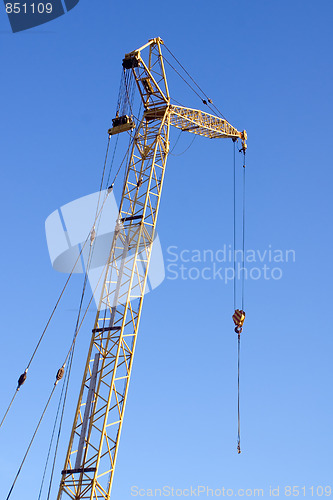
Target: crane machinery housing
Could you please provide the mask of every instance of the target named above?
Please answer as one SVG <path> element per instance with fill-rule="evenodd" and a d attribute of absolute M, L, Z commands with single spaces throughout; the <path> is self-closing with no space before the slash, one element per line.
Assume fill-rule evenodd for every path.
<path fill-rule="evenodd" d="M 210 138 L 230 138 L 235 141 L 240 138 L 244 152 L 246 148 L 246 131 L 240 132 L 224 119 L 201 111 L 171 104 L 162 52 L 163 41 L 156 37 L 142 47 L 125 55 L 122 63 L 124 75 L 132 75 L 143 105 L 143 113 L 137 127 L 131 115 L 117 113 L 108 132 L 110 136 L 126 131 L 135 133 L 129 156 L 119 211 L 109 256 L 105 269 L 104 280 L 83 377 L 57 499 L 68 497 L 72 499 L 108 500 L 110 497 L 129 384 L 152 248 L 169 148 L 169 134 L 170 126 L 198 135 Z M 145 48 L 148 53 L 145 61 L 141 54 Z"/>

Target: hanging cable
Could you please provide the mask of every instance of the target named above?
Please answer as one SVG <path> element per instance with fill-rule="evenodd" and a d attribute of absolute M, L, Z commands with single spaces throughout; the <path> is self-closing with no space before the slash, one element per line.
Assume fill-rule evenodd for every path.
<path fill-rule="evenodd" d="M 100 194 L 104 178 L 108 155 L 110 143 L 110 135 L 108 139 L 107 147 L 103 169 L 99 193 L 99 197 L 98 202 L 94 224 L 88 234 L 86 239 L 81 247 L 81 249 L 68 277 L 62 290 L 52 311 L 41 335 L 33 352 L 31 356 L 24 372 L 20 376 L 18 381 L 18 385 L 0 423 L 0 428 L 1 428 L 6 418 L 13 403 L 20 388 L 24 383 L 27 377 L 27 373 L 30 366 L 35 356 L 42 341 L 59 304 L 64 293 L 72 276 L 77 265 L 81 257 L 83 251 L 90 237 L 92 231 L 94 230 L 97 218 L 99 217 L 104 206 L 106 199 L 106 197 L 104 201 L 101 208 L 97 214 L 100 198 Z"/>
<path fill-rule="evenodd" d="M 123 185 L 124 187 L 128 169 L 129 171 L 130 166 L 128 163 L 128 158 L 129 158 L 132 145 L 134 142 L 134 138 L 135 136 L 132 129 L 130 132 L 130 137 L 129 146 L 121 164 L 116 174 L 116 178 L 125 160 L 127 167 L 125 166 L 124 170 Z"/>
<path fill-rule="evenodd" d="M 84 321 L 102 277 L 105 275 L 105 271 L 107 267 L 107 262 L 103 268 L 98 281 L 92 294 L 88 304 L 85 309 L 82 319 L 80 320 L 84 294 L 87 281 L 87 272 L 85 275 L 84 286 L 81 298 L 79 312 L 76 325 L 74 336 L 71 344 L 61 369 L 58 370 L 56 380 L 38 423 L 24 456 L 18 470 L 6 499 L 9 500 L 10 497 L 28 454 L 35 438 L 38 430 L 51 400 L 58 382 L 63 374 L 65 366 L 70 356 L 72 360 L 73 352 L 78 334 L 82 326 Z M 115 180 L 125 159 L 128 156 L 129 148 L 114 178 Z M 107 195 L 98 213 L 98 217 L 102 210 L 107 197 Z M 88 241 L 91 230 L 86 239 L 85 243 Z M 83 246 L 78 258 L 81 256 L 83 250 Z M 49 498 L 51 485 L 50 484 L 48 498 Z M 73 269 L 75 268 L 76 262 Z M 34 353 L 35 355 L 36 349 Z M 89 256 L 88 261 L 89 263 Z M 52 476 L 53 478 L 53 471 Z"/>
<path fill-rule="evenodd" d="M 245 280 L 245 221 L 246 211 L 245 196 L 246 192 L 245 188 L 246 174 L 246 162 L 245 164 L 246 156 L 245 158 L 246 153 L 246 149 L 243 149 L 244 160 L 243 167 L 243 220 L 242 227 L 243 225 L 242 240 L 242 249 L 243 265 L 242 286 L 242 310 L 244 310 Z"/>
<path fill-rule="evenodd" d="M 245 288 L 245 208 L 245 158 L 246 146 L 245 139 L 242 139 L 242 148 L 238 151 L 243 152 L 244 157 L 243 168 L 242 219 L 242 270 L 241 293 L 241 309 L 236 309 L 237 299 L 237 282 L 238 280 L 236 274 L 236 219 L 236 165 L 236 142 L 234 139 L 233 168 L 233 217 L 234 221 L 233 228 L 233 259 L 234 277 L 233 281 L 234 309 L 235 311 L 232 317 L 235 324 L 235 331 L 237 334 L 238 349 L 237 372 L 238 372 L 237 379 L 237 404 L 238 422 L 237 451 L 239 455 L 241 453 L 240 438 L 240 351 L 241 335 L 245 318 L 244 306 Z"/>
<path fill-rule="evenodd" d="M 65 407 L 67 396 L 69 383 L 72 364 L 74 353 L 74 348 L 73 348 L 71 353 L 69 365 L 67 372 L 67 380 L 65 385 L 65 378 L 63 388 L 66 384 L 66 387 L 62 410 L 59 426 L 56 444 L 53 460 L 49 485 L 47 500 L 49 500 L 53 479 L 55 466 L 57 455 L 59 443 L 61 432 L 62 426 Z"/>
<path fill-rule="evenodd" d="M 217 106 L 212 106 L 216 109 L 214 109 L 208 104 L 213 102 L 209 98 L 207 102 L 207 100 L 202 98 L 202 97 L 176 69 L 164 56 L 164 61 L 171 67 L 190 89 L 197 95 L 204 105 L 205 105 L 214 113 L 216 113 L 221 117 L 226 120 L 226 119 L 223 115 L 216 107 Z"/>
<path fill-rule="evenodd" d="M 169 154 L 173 152 L 175 148 L 178 143 L 183 131 L 181 130 L 180 129 L 179 134 L 172 149 L 169 152 Z"/>
<path fill-rule="evenodd" d="M 50 480 L 48 494 L 48 499 L 52 483 L 53 476 L 55 463 L 58 447 L 63 417 L 67 396 L 68 387 L 74 352 L 75 343 L 72 350 L 71 350 L 69 367 L 66 372 L 65 380 L 67 380 L 66 385 L 64 382 L 62 390 L 58 408 L 55 420 L 52 434 L 47 458 L 44 470 L 39 496 L 40 497 L 45 476 L 53 440 L 61 402 L 65 386 L 66 388 L 64 399 L 62 407 L 62 413 L 59 428 L 58 436 L 55 451 L 52 470 Z M 73 340 L 76 339 L 79 322 L 82 309 L 83 302 L 86 289 L 88 273 L 89 272 L 94 245 L 94 239 L 91 246 L 90 246 L 88 258 L 81 297 L 77 319 L 75 329 Z M 105 161 L 100 189 L 101 191 L 105 170 Z M 96 212 L 95 221 L 97 218 L 97 214 Z M 97 211 L 99 202 L 98 200 Z"/>
<path fill-rule="evenodd" d="M 234 275 L 233 283 L 234 305 L 234 310 L 236 310 L 236 278 L 235 280 L 236 274 L 236 260 L 235 256 L 236 244 L 236 138 L 233 141 L 234 148 L 233 149 L 233 272 L 233 277 Z"/>
<path fill-rule="evenodd" d="M 81 328 L 94 296 L 94 294 L 105 271 L 107 264 L 105 264 L 97 284 L 80 322 L 80 318 L 87 281 L 88 271 L 90 264 L 95 240 L 92 236 L 93 232 L 95 233 L 95 226 L 98 215 L 102 210 L 107 197 L 107 194 L 99 212 L 98 211 L 101 190 L 104 178 L 107 159 L 110 141 L 109 137 L 103 171 L 95 220 L 93 226 L 86 239 L 82 247 L 76 262 L 70 275 L 71 276 L 82 253 L 85 245 L 91 236 L 91 244 L 89 252 L 87 267 L 87 271 L 85 275 L 84 283 L 74 337 L 71 345 L 62 367 L 58 370 L 56 380 L 34 433 L 12 484 L 6 500 L 10 498 L 12 492 L 22 468 L 36 435 L 54 393 L 56 385 L 63 375 L 65 366 L 69 357 L 71 357 L 70 366 L 73 358 L 73 353 L 77 336 Z M 48 322 L 28 364 L 26 371 L 20 377 L 17 391 L 25 381 L 27 371 L 36 353 L 61 297 L 68 283 L 69 277 Z M 126 153 L 114 178 L 114 182 L 118 175 L 124 160 L 128 157 L 130 146 Z M 54 467 L 56 455 L 54 459 L 48 494 L 49 498 L 53 475 Z M 63 406 L 62 415 L 63 416 L 68 385 L 69 376 L 68 374 L 67 384 Z M 15 397 L 16 391 L 1 423 L 2 424 Z M 62 419 L 59 428 L 56 450 L 57 451 L 60 434 Z M 42 488 L 45 475 L 45 470 L 41 487 Z M 133 137 L 131 137 L 130 147 L 133 141 Z"/>
<path fill-rule="evenodd" d="M 105 270 L 107 266 L 107 262 L 104 266 L 94 290 L 80 322 L 77 322 L 78 326 L 76 330 L 71 344 L 62 367 L 58 370 L 55 383 L 54 384 L 51 392 L 43 411 L 33 435 L 20 465 L 11 487 L 6 500 L 9 499 L 28 454 L 35 438 L 38 430 L 54 393 L 56 387 L 63 374 L 65 365 L 66 365 L 69 358 L 72 354 L 73 349 L 74 349 L 78 334 L 81 329 L 83 323 L 89 309 L 95 293 L 99 285 L 101 279 L 105 274 Z"/>
<path fill-rule="evenodd" d="M 116 152 L 119 138 L 120 134 L 117 134 L 116 142 L 115 145 L 111 162 L 109 170 L 109 172 L 106 185 L 107 187 L 107 189 L 110 185 L 109 183 L 112 169 Z"/>
<path fill-rule="evenodd" d="M 41 416 L 33 435 L 31 439 L 25 454 L 22 460 L 17 473 L 15 477 L 9 492 L 6 498 L 6 500 L 8 500 L 10 497 L 17 480 L 30 449 L 38 430 L 43 419 L 48 406 L 50 402 L 56 387 L 56 384 L 54 384 L 51 392 L 48 399 Z"/>
<path fill-rule="evenodd" d="M 131 116 L 135 116 L 134 115 L 132 108 L 132 103 L 134 84 L 134 77 L 132 72 L 131 71 L 128 77 L 128 73 L 124 68 L 125 78 L 125 85 L 126 97 L 126 101 L 128 104 L 131 115 Z M 124 114 L 128 114 L 125 112 L 121 113 Z M 130 96 L 131 93 L 131 98 Z"/>
<path fill-rule="evenodd" d="M 29 361 L 26 369 L 24 373 L 20 376 L 18 386 L 7 409 L 1 422 L 0 427 L 2 426 L 6 418 L 16 396 L 21 386 L 24 382 L 26 378 L 26 374 L 28 370 L 44 336 L 54 314 L 57 308 L 70 279 L 79 260 L 86 244 L 89 239 L 91 231 L 90 231 L 83 245 L 82 246 L 78 256 L 67 280 L 52 312 L 44 329 L 35 349 Z M 105 200 L 99 212 L 99 215 L 104 207 Z M 21 384 L 20 380 L 23 381 Z"/>
<path fill-rule="evenodd" d="M 38 497 L 38 500 L 40 500 L 44 482 L 46 474 L 47 467 L 49 459 L 53 441 L 55 433 L 56 427 L 57 422 L 60 410 L 62 398 L 63 396 L 65 385 L 63 385 L 62 388 L 59 400 L 59 402 L 57 410 L 53 428 L 50 443 L 46 460 L 42 478 L 41 483 L 40 489 Z M 66 379 L 66 374 L 65 377 Z"/>
<path fill-rule="evenodd" d="M 9 411 L 13 403 L 17 393 L 19 389 L 19 386 L 14 393 L 10 402 L 7 408 L 0 424 L 0 428 L 1 427 L 6 418 Z"/>
<path fill-rule="evenodd" d="M 238 333 L 238 430 L 237 445 L 237 449 L 239 455 L 241 453 L 240 438 L 240 333 Z"/>
<path fill-rule="evenodd" d="M 197 135 L 194 135 L 194 136 L 188 147 L 183 151 L 180 153 L 175 154 L 175 153 L 170 152 L 168 153 L 174 156 L 180 156 L 184 154 L 193 144 L 195 139 L 196 139 Z"/>
<path fill-rule="evenodd" d="M 176 57 L 164 43 L 165 50 L 166 49 L 182 69 L 191 80 L 201 93 L 206 99 L 203 99 L 201 95 L 196 92 L 193 88 L 179 73 L 171 64 L 171 63 L 167 61 L 165 57 L 164 58 L 166 61 L 183 80 L 195 93 L 208 108 L 215 112 L 219 115 L 224 119 L 226 120 L 226 119 L 219 109 L 215 106 L 213 102 L 201 88 L 185 68 Z M 209 105 L 211 103 L 212 107 Z"/>
<path fill-rule="evenodd" d="M 163 60 L 167 62 L 167 63 L 177 74 L 190 88 L 199 98 L 202 102 L 202 98 L 201 96 L 186 80 L 176 69 L 164 55 Z"/>

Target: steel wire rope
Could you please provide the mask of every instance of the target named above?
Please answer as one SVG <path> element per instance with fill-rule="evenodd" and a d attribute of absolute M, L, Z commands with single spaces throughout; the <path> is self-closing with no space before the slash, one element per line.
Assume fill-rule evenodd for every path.
<path fill-rule="evenodd" d="M 217 112 L 221 119 L 222 118 L 227 121 L 226 119 L 218 109 L 214 106 L 215 109 L 212 108 L 208 103 L 208 102 L 203 99 L 200 95 L 186 80 L 176 69 L 164 56 L 164 59 L 167 63 L 178 75 L 191 89 L 199 98 L 202 102 L 204 104 L 208 107 L 211 112 L 215 114 Z"/>
<path fill-rule="evenodd" d="M 72 364 L 75 343 L 81 326 L 94 296 L 94 291 L 83 318 L 80 324 L 80 317 L 87 283 L 88 273 L 91 262 L 95 240 L 93 240 L 89 250 L 87 265 L 80 302 L 73 340 L 70 349 L 62 366 L 64 368 L 69 356 L 71 356 L 68 372 L 67 383 L 64 400 L 63 402 L 62 415 L 63 416 L 66 401 L 69 378 Z M 8 500 L 14 487 L 28 453 L 36 435 L 39 427 L 53 394 L 58 381 L 56 380 L 46 405 L 24 456 L 6 500 Z M 94 228 L 97 220 L 104 206 L 107 196 L 106 196 L 101 208 L 98 212 L 101 190 L 104 178 L 110 142 L 110 136 L 109 136 L 107 148 L 101 180 L 98 201 L 93 228 L 89 233 L 84 243 L 86 243 Z M 58 409 L 50 444 L 48 455 L 49 456 L 54 434 L 59 408 Z M 101 277 L 104 273 L 104 268 L 95 288 L 96 292 Z M 40 493 L 41 493 L 43 482 L 45 475 L 46 469 L 45 467 Z M 59 430 L 57 445 L 58 446 L 60 436 L 61 424 Z M 78 258 L 80 258 L 84 247 L 82 247 Z M 51 478 L 53 477 L 53 468 Z M 53 461 L 55 462 L 56 455 Z M 31 364 L 32 359 L 30 361 Z"/>
<path fill-rule="evenodd" d="M 125 75 L 123 70 L 122 68 L 121 73 L 120 85 L 119 87 L 117 105 L 117 112 L 124 111 L 120 108 L 122 104 L 122 101 L 124 83 Z"/>
<path fill-rule="evenodd" d="M 243 167 L 242 198 L 242 271 L 241 294 L 241 306 L 243 312 L 244 310 L 245 288 L 245 218 L 246 214 L 245 193 L 246 166 L 245 165 L 245 150 L 244 145 L 243 148 L 239 151 L 243 151 L 244 159 Z M 237 402 L 238 424 L 237 449 L 238 453 L 241 454 L 241 448 L 240 444 L 241 440 L 240 408 L 240 353 L 241 335 L 242 327 L 238 334 L 238 348 L 237 373 L 238 371 L 237 379 L 238 393 Z M 235 252 L 236 230 L 235 231 L 236 223 L 236 209 L 235 166 L 235 141 L 234 143 L 234 273 L 235 271 Z M 234 301 L 236 301 L 236 277 L 234 274 Z"/>
<path fill-rule="evenodd" d="M 207 100 L 206 104 L 211 111 L 216 112 L 224 119 L 227 120 L 220 110 L 217 107 L 211 100 L 208 96 L 201 88 L 185 68 L 171 51 L 164 43 L 165 50 L 166 49 L 179 65 L 199 90 L 206 98 Z M 195 92 L 198 97 L 203 101 L 202 97 L 196 92 L 193 88 L 179 73 L 164 56 L 164 58 L 168 63 L 191 89 Z M 212 104 L 212 108 L 211 106 L 209 106 L 208 102 L 210 103 Z"/>
<path fill-rule="evenodd" d="M 110 185 L 113 186 L 123 165 L 125 161 L 127 162 L 128 157 L 131 149 L 132 149 L 136 133 L 135 135 L 132 129 L 129 133 L 130 138 L 128 147 L 120 165 L 119 166 L 114 178 L 113 183 Z M 125 184 L 127 174 L 129 167 L 130 169 L 130 164 L 124 171 L 124 175 L 123 184 Z M 104 315 L 103 322 L 103 326 L 105 325 L 107 310 L 105 310 Z M 140 107 L 139 105 L 138 115 L 140 115 L 142 107 L 142 101 L 140 101 Z M 139 118 L 138 118 L 133 114 L 134 118 L 139 122 L 140 122 Z M 109 176 L 110 178 L 110 176 L 112 165 L 111 166 Z M 113 163 L 113 158 L 112 161 Z"/>
<path fill-rule="evenodd" d="M 182 107 L 186 107 L 184 105 L 175 99 L 171 97 L 170 96 L 170 100 L 175 102 L 177 104 Z"/>
<path fill-rule="evenodd" d="M 236 265 L 236 144 L 237 140 L 233 140 L 233 288 L 234 310 L 236 310 L 237 298 L 237 288 Z M 237 418 L 238 424 L 237 445 L 237 449 L 238 453 L 241 453 L 240 444 L 240 331 L 237 334 Z"/>
<path fill-rule="evenodd" d="M 171 150 L 170 152 L 169 150 L 169 154 L 171 154 L 174 150 L 179 141 L 183 131 L 181 130 L 180 129 L 179 134 L 175 143 L 172 149 Z"/>
<path fill-rule="evenodd" d="M 134 99 L 134 92 L 135 84 L 134 86 L 135 79 L 133 75 L 131 72 L 130 76 L 129 81 L 130 79 L 130 85 L 128 89 L 128 83 L 126 77 L 125 78 L 125 87 L 127 99 L 128 105 L 129 103 L 129 108 L 132 116 L 139 122 L 140 120 L 133 112 L 132 106 Z M 140 104 L 139 113 L 137 114 L 140 114 L 142 102 L 142 100 Z M 124 71 L 125 73 L 125 68 Z"/>
<path fill-rule="evenodd" d="M 180 62 L 168 48 L 165 44 L 166 49 L 202 94 L 206 97 L 207 101 L 204 101 L 198 92 L 197 92 L 165 57 L 163 58 L 169 65 L 202 101 L 210 109 L 212 109 L 207 102 L 211 103 L 213 107 L 223 119 L 227 120 L 217 107 L 213 103 Z M 242 260 L 243 266 L 242 273 L 241 296 L 242 310 L 244 310 L 245 268 L 244 266 L 245 262 L 245 149 L 243 149 L 244 158 L 243 189 L 243 210 L 242 233 Z M 236 261 L 235 257 L 236 237 L 236 180 L 235 141 L 234 142 L 234 173 L 233 177 L 234 191 L 233 201 L 234 209 L 234 227 L 233 244 L 234 250 L 233 254 L 234 282 L 234 309 L 236 309 L 237 292 L 236 289 Z M 240 447 L 240 333 L 238 333 L 238 359 L 237 363 L 238 367 L 238 441 L 237 448 L 239 454 L 241 452 Z"/>
<path fill-rule="evenodd" d="M 20 465 L 9 492 L 6 500 L 9 500 L 11 494 L 16 483 L 18 477 L 21 471 L 30 449 L 35 438 L 40 425 L 44 417 L 45 413 L 54 393 L 55 389 L 57 385 L 57 380 L 53 386 L 52 390 L 43 411 L 33 435 L 31 439 L 25 454 Z M 104 274 L 107 267 L 108 263 L 106 263 L 103 268 L 98 281 L 92 294 L 83 316 L 80 323 L 77 320 L 77 327 L 73 339 L 72 343 L 69 349 L 64 362 L 62 366 L 64 367 L 67 362 L 69 357 L 73 352 L 78 334 L 82 326 L 93 299 L 95 293 L 99 285 L 101 279 Z M 63 410 L 64 412 L 64 405 Z"/>
<path fill-rule="evenodd" d="M 72 365 L 74 353 L 75 345 L 75 341 L 70 355 L 70 359 L 68 367 L 66 370 L 67 379 L 65 378 L 61 394 L 61 396 L 66 385 L 66 388 L 64 398 L 62 405 L 62 410 L 57 439 L 56 446 L 54 454 L 53 463 L 49 484 L 48 497 L 49 499 L 50 492 L 52 485 L 54 470 L 57 454 L 60 437 L 63 418 L 67 397 L 68 388 Z M 95 243 L 95 239 L 90 247 L 86 270 L 81 297 L 77 319 L 75 328 L 74 339 L 76 339 L 78 326 L 82 309 L 83 302 L 86 289 L 88 274 L 94 249 Z M 50 444 L 49 451 L 44 471 L 44 478 L 48 461 L 49 456 L 51 447 L 53 440 L 57 419 L 60 406 L 58 409 L 55 421 Z M 100 189 L 101 190 L 103 182 L 105 169 L 105 164 L 104 166 Z M 59 405 L 60 405 L 62 397 L 60 399 Z M 68 382 L 65 385 L 65 380 Z M 97 213 L 95 219 L 95 221 L 97 217 Z M 97 207 L 98 210 L 98 204 Z"/>
<path fill-rule="evenodd" d="M 61 404 L 62 399 L 65 387 L 65 382 L 62 387 L 62 388 L 57 409 L 56 415 L 53 428 L 50 442 L 46 459 L 40 488 L 38 498 L 38 500 L 40 500 L 47 469 L 47 467 L 51 451 L 53 440 L 55 434 L 56 426 L 60 410 Z M 68 368 L 66 368 L 65 376 L 64 381 L 64 383 L 67 378 Z"/>
<path fill-rule="evenodd" d="M 20 388 L 17 388 L 14 393 L 10 402 L 7 408 L 0 424 L 0 429 L 3 424 L 12 405 L 14 401 L 16 396 L 19 389 Z"/>
<path fill-rule="evenodd" d="M 31 364 L 33 359 L 44 336 L 54 314 L 58 306 L 64 292 L 72 275 L 77 264 L 80 258 L 84 248 L 88 240 L 91 233 L 91 229 L 84 243 L 81 248 L 81 249 L 69 276 L 63 288 L 54 308 L 44 329 L 35 349 L 30 359 L 25 372 L 26 373 Z M 8 413 L 11 406 L 19 390 L 20 385 L 16 390 L 8 407 L 0 424 L 0 428 L 2 426 Z M 101 212 L 103 208 L 104 204 L 106 200 L 105 200 L 99 212 Z"/>
<path fill-rule="evenodd" d="M 234 139 L 233 144 L 234 145 L 233 152 L 233 269 L 234 275 L 233 284 L 234 306 L 234 311 L 236 308 L 236 261 L 235 257 L 236 243 L 236 142 Z"/>
<path fill-rule="evenodd" d="M 85 274 L 84 289 L 81 297 L 80 308 L 75 332 L 73 340 L 62 367 L 66 365 L 69 357 L 71 354 L 70 368 L 72 363 L 74 349 L 76 340 L 92 301 L 101 279 L 104 273 L 108 263 L 106 263 L 103 268 L 98 281 L 90 299 L 80 323 L 79 322 L 85 288 L 87 280 L 87 273 Z M 107 198 L 107 194 L 100 210 L 96 215 L 94 223 L 82 247 L 68 279 L 67 280 L 48 322 L 31 357 L 26 370 L 28 369 L 36 353 L 48 326 L 64 292 L 66 287 L 87 242 L 95 226 L 96 220 L 103 208 Z M 9 499 L 30 449 L 35 438 L 40 425 L 44 417 L 45 413 L 54 393 L 58 380 L 54 384 L 51 392 L 30 442 L 11 487 L 6 500 Z M 130 148 L 134 138 L 131 136 L 130 144 L 124 157 L 117 171 L 113 181 L 114 183 L 126 158 L 128 157 Z M 110 135 L 109 137 L 106 156 L 102 176 L 101 186 L 102 188 L 110 141 Z M 6 416 L 19 388 L 18 387 L 0 425 L 1 426 Z M 55 460 L 56 456 L 55 455 L 51 476 L 48 497 L 49 497 L 53 474 Z M 70 370 L 69 368 L 67 381 L 66 394 L 67 394 Z M 58 435 L 57 448 L 60 436 L 61 425 L 60 425 Z M 62 418 L 64 412 L 65 402 L 64 400 L 62 412 Z M 110 170 L 109 176 L 110 178 L 111 168 Z"/>
<path fill-rule="evenodd" d="M 48 406 L 51 400 L 57 386 L 58 379 L 54 384 L 51 392 L 43 411 L 34 432 L 18 470 L 11 487 L 6 500 L 9 500 L 11 494 L 15 485 L 31 447 L 36 436 L 37 432 L 44 417 Z M 74 348 L 77 337 L 89 309 L 95 293 L 99 285 L 101 279 L 105 272 L 107 265 L 106 263 L 101 273 L 98 281 L 87 306 L 85 310 L 84 314 L 74 335 L 74 337 L 64 361 L 62 367 L 65 366 Z"/>
<path fill-rule="evenodd" d="M 124 68 L 125 78 L 125 86 L 127 101 L 128 106 L 129 104 L 129 109 L 131 113 L 132 116 L 134 116 L 131 103 L 130 95 L 131 90 L 128 89 L 132 87 L 133 87 L 133 75 L 132 71 L 127 79 L 127 77 L 128 73 L 125 73 L 125 69 Z M 127 81 L 128 79 L 129 81 L 129 82 Z"/>
<path fill-rule="evenodd" d="M 48 406 L 50 402 L 56 387 L 56 384 L 54 384 L 51 392 L 48 399 L 41 416 L 39 420 L 36 428 L 25 453 L 13 482 L 6 499 L 7 500 L 9 499 L 13 490 L 19 475 L 22 469 L 24 463 L 31 447 L 36 435 L 44 416 Z"/>
<path fill-rule="evenodd" d="M 48 500 L 50 495 L 52 485 L 55 466 L 58 448 L 59 443 L 60 439 L 62 425 L 65 407 L 65 404 L 63 404 L 60 420 L 58 432 L 56 445 L 53 460 L 50 479 L 49 483 L 49 487 L 47 499 Z M 67 374 L 68 372 L 67 381 L 65 378 L 64 381 L 63 387 L 65 387 L 65 380 L 66 382 L 66 388 L 65 392 L 64 401 L 66 400 L 67 396 L 68 389 L 70 376 L 74 354 L 74 347 L 73 349 L 70 357 L 70 361 L 68 367 Z"/>
<path fill-rule="evenodd" d="M 245 149 L 243 152 L 244 156 L 243 173 L 243 219 L 242 224 L 243 228 L 242 235 L 242 252 L 243 264 L 242 285 L 242 310 L 244 310 L 245 287 L 245 232 L 246 210 L 246 176 Z"/>
<path fill-rule="evenodd" d="M 241 453 L 240 440 L 240 393 L 240 334 L 238 334 L 238 360 L 237 364 L 238 368 L 238 430 L 237 443 L 237 447 L 238 453 Z"/>
<path fill-rule="evenodd" d="M 113 151 L 113 155 L 112 157 L 110 166 L 109 170 L 108 179 L 107 177 L 106 187 L 108 187 L 111 185 L 109 184 L 112 168 L 114 161 L 117 148 L 119 138 L 119 134 L 117 134 L 117 136 L 115 146 Z"/>
<path fill-rule="evenodd" d="M 126 164 L 128 163 L 127 168 L 124 169 L 124 172 L 123 185 L 125 185 L 125 183 L 128 171 L 129 171 L 130 165 L 128 162 L 129 155 L 130 155 L 130 151 L 133 145 L 135 137 L 135 135 L 132 130 L 131 130 L 129 134 L 130 136 L 129 144 L 128 148 L 126 152 L 122 164 L 126 158 Z M 121 166 L 120 166 L 118 170 L 117 175 L 120 170 Z"/>
<path fill-rule="evenodd" d="M 131 148 L 133 143 L 134 137 L 135 136 L 130 135 L 130 140 L 129 145 L 123 158 L 120 164 L 116 173 L 110 186 L 113 186 L 116 180 L 123 165 L 126 158 L 128 157 L 129 151 Z M 111 165 L 109 174 L 108 181 L 109 182 L 111 171 L 112 165 Z"/>
<path fill-rule="evenodd" d="M 209 103 L 211 103 L 213 107 L 218 113 L 222 118 L 226 119 L 219 109 L 217 108 L 208 96 L 197 83 L 186 69 L 175 56 L 166 45 L 164 45 L 166 49 L 179 65 L 187 75 L 200 91 L 206 98 Z M 206 104 L 210 109 L 212 108 L 206 102 Z M 201 100 L 203 100 L 201 96 L 199 96 Z M 183 81 L 188 84 L 186 80 Z"/>
<path fill-rule="evenodd" d="M 95 222 L 96 222 L 98 211 L 101 193 L 104 179 L 107 161 L 109 149 L 111 138 L 111 137 L 109 134 L 108 140 L 107 147 L 104 164 L 102 174 L 100 185 L 99 194 L 96 210 L 95 217 Z"/>
<path fill-rule="evenodd" d="M 173 150 L 168 153 L 172 155 L 173 156 L 179 156 L 183 155 L 186 151 L 188 151 L 193 144 L 195 139 L 197 138 L 197 135 L 194 135 L 194 136 L 190 143 L 186 148 L 185 150 L 184 150 L 180 153 L 174 154 L 176 153 L 172 153 Z"/>
<path fill-rule="evenodd" d="M 200 94 L 188 83 L 185 79 L 176 69 L 168 60 L 165 56 L 163 58 L 167 63 L 178 75 L 191 89 L 200 99 L 202 102 L 202 98 Z"/>
<path fill-rule="evenodd" d="M 96 215 L 94 223 L 87 236 L 82 246 L 78 256 L 75 262 L 59 296 L 48 320 L 33 352 L 31 356 L 24 372 L 21 376 L 26 375 L 42 341 L 53 317 L 64 293 L 73 274 L 77 264 L 80 258 L 93 229 L 95 228 L 96 221 L 100 214 L 103 209 L 106 199 L 105 199 L 100 210 Z M 8 414 L 11 407 L 22 384 L 17 387 L 14 393 L 10 402 L 0 423 L 0 428 L 1 428 Z M 110 142 L 110 137 L 109 137 L 104 165 L 103 170 L 102 181 L 103 183 L 104 174 L 106 165 Z"/>

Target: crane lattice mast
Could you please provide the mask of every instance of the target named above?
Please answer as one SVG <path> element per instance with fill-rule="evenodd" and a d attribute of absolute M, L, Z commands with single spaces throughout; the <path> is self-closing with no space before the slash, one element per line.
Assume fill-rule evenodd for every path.
<path fill-rule="evenodd" d="M 124 71 L 129 71 L 133 73 L 144 107 L 142 119 L 136 131 L 131 151 L 110 253 L 106 266 L 104 282 L 94 326 L 69 444 L 57 499 L 67 496 L 72 499 L 109 500 L 111 491 L 126 401 L 150 260 L 169 146 L 169 130 L 171 125 L 189 132 L 211 138 L 224 138 L 241 139 L 245 148 L 246 133 L 238 131 L 225 120 L 197 110 L 171 105 L 161 49 L 162 40 L 157 38 L 149 41 L 146 45 L 135 51 L 125 55 L 123 62 Z M 131 120 L 114 120 L 114 127 L 109 130 L 109 135 L 133 128 Z M 149 48 L 148 63 L 141 58 L 141 50 Z"/>

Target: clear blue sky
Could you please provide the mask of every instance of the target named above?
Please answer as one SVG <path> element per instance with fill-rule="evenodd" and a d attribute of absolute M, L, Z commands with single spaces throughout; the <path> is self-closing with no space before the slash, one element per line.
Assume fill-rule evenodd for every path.
<path fill-rule="evenodd" d="M 126 2 L 81 0 L 71 12 L 41 27 L 13 35 L 4 8 L 0 6 L 1 115 L 1 227 L 2 235 L 0 413 L 5 409 L 66 278 L 52 269 L 46 244 L 44 223 L 49 214 L 64 204 L 98 189 L 109 127 L 115 111 L 123 55 L 145 43 L 151 37 L 160 36 L 235 127 L 248 130 L 247 181 L 247 247 L 262 252 L 266 249 L 295 250 L 295 262 L 281 263 L 282 279 L 247 279 L 245 305 L 247 315 L 242 344 L 242 455 L 237 456 L 236 339 L 231 320 L 233 310 L 232 285 L 219 280 L 175 280 L 167 279 L 145 299 L 112 497 L 125 500 L 131 499 L 131 485 L 146 489 L 167 486 L 184 489 L 201 485 L 211 488 L 262 488 L 269 499 L 269 486 L 280 487 L 280 497 L 284 497 L 284 486 L 301 486 L 301 498 L 311 498 L 311 487 L 332 485 L 332 331 L 331 327 L 332 251 L 331 195 L 332 187 L 332 4 L 328 1 L 212 1 Z M 197 139 L 184 155 L 169 157 L 157 229 L 167 265 L 170 245 L 182 250 L 216 250 L 232 243 L 232 142 Z M 76 276 L 58 314 L 29 371 L 29 377 L 0 432 L 0 498 L 5 498 L 72 336 L 83 276 Z M 51 406 L 12 495 L 11 500 L 37 500 L 57 398 Z M 93 310 L 79 339 L 52 498 L 56 495 L 73 413 L 94 315 Z M 191 137 L 183 135 L 173 153 L 179 154 L 191 143 Z M 170 72 L 170 92 L 179 90 L 175 76 Z M 187 105 L 200 108 L 202 102 L 196 98 Z"/>

